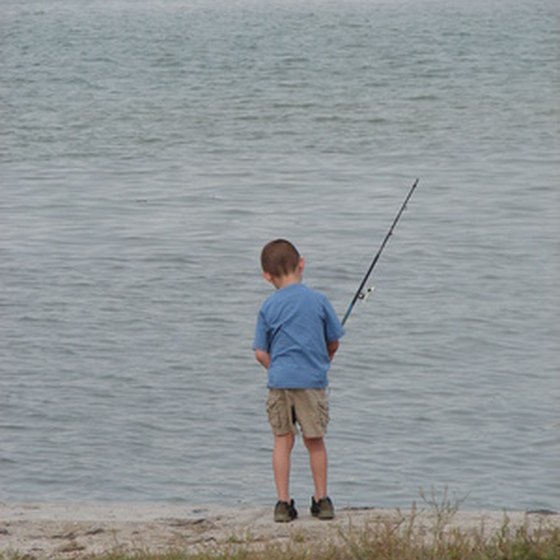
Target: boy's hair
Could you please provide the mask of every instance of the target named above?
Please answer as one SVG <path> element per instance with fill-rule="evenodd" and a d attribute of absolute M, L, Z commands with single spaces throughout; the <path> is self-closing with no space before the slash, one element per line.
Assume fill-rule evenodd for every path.
<path fill-rule="evenodd" d="M 261 265 L 263 271 L 275 277 L 279 278 L 293 273 L 297 268 L 301 257 L 297 249 L 292 243 L 285 239 L 276 239 L 266 244 L 262 250 L 261 255 Z"/>

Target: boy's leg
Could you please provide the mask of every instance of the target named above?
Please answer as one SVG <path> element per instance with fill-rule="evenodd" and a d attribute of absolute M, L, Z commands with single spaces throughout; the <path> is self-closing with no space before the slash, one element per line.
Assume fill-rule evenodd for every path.
<path fill-rule="evenodd" d="M 273 467 L 278 500 L 284 502 L 290 502 L 289 481 L 290 476 L 291 454 L 295 441 L 295 437 L 293 433 L 289 433 L 281 435 L 275 435 L 274 441 L 273 460 Z"/>
<path fill-rule="evenodd" d="M 304 437 L 304 442 L 309 454 L 311 471 L 313 478 L 315 491 L 314 498 L 317 501 L 327 496 L 327 475 L 328 461 L 326 448 L 323 437 L 309 438 Z"/>
<path fill-rule="evenodd" d="M 315 438 L 304 438 L 305 444 L 309 452 L 311 469 L 313 476 L 315 491 L 312 501 L 310 511 L 313 517 L 320 519 L 327 520 L 333 519 L 335 516 L 333 504 L 327 494 L 327 454 L 323 437 L 317 437 Z"/>

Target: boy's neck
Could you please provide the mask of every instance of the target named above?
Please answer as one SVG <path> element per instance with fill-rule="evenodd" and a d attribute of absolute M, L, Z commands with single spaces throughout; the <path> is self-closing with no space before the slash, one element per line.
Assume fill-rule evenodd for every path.
<path fill-rule="evenodd" d="M 290 285 L 297 284 L 301 283 L 302 279 L 302 275 L 298 272 L 296 272 L 280 277 L 273 277 L 271 281 L 276 288 L 276 289 L 280 289 L 286 287 Z"/>

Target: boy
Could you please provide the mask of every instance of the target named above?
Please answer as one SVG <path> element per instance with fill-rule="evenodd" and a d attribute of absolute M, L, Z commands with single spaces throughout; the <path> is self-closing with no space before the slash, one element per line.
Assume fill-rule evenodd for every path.
<path fill-rule="evenodd" d="M 273 468 L 278 500 L 273 514 L 276 522 L 290 522 L 298 516 L 289 492 L 290 460 L 298 424 L 302 430 L 304 443 L 308 451 L 315 490 L 311 500 L 311 514 L 320 519 L 333 519 L 334 508 L 327 494 L 327 456 L 324 437 L 328 420 L 327 373 L 344 331 L 331 305 L 325 296 L 301 284 L 305 262 L 293 244 L 284 239 L 277 239 L 265 245 L 260 256 L 264 279 L 277 289 L 262 305 L 258 317 L 253 347 L 257 361 L 267 369 L 269 394 L 267 405 L 268 418 L 274 435 Z"/>

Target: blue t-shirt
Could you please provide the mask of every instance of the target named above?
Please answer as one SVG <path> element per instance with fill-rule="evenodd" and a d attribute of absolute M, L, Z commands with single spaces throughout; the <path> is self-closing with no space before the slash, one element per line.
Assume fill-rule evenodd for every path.
<path fill-rule="evenodd" d="M 270 354 L 271 362 L 268 371 L 268 388 L 287 389 L 325 388 L 328 384 L 327 374 L 330 364 L 327 348 L 327 343 L 340 339 L 344 335 L 344 331 L 339 320 L 326 296 L 300 283 L 291 284 L 276 291 L 264 301 L 258 315 L 253 350 L 264 350 Z"/>

